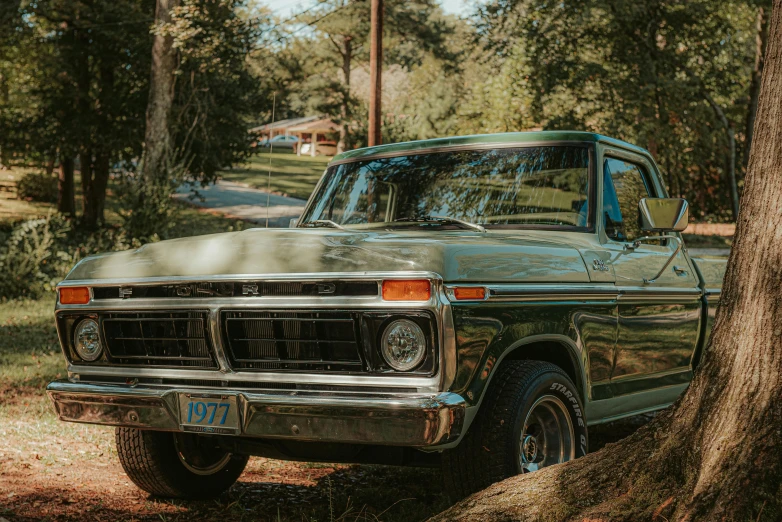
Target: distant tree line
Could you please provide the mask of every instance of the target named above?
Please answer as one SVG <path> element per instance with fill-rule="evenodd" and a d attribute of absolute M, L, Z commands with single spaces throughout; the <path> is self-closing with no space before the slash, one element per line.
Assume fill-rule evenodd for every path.
<path fill-rule="evenodd" d="M 590 130 L 621 138 L 649 149 L 658 161 L 670 194 L 689 198 L 697 219 L 733 220 L 743 184 L 768 34 L 770 0 L 600 0 L 494 0 L 478 4 L 465 19 L 445 14 L 436 0 L 385 0 L 384 142 L 462 134 L 542 129 Z M 164 24 L 154 21 L 158 0 L 16 0 L 0 6 L 0 164 L 26 164 L 59 171 L 61 210 L 74 213 L 68 182 L 80 171 L 83 222 L 90 227 L 101 223 L 110 171 L 119 164 L 133 171 L 144 156 L 145 130 L 148 134 L 153 39 L 165 35 L 173 45 L 175 62 L 165 177 L 208 182 L 252 152 L 248 127 L 270 121 L 274 104 L 276 119 L 313 114 L 330 115 L 339 125 L 339 148 L 348 149 L 365 145 L 368 108 L 369 0 L 324 0 L 303 5 L 298 12 L 282 17 L 248 0 L 168 0 L 171 18 Z"/>

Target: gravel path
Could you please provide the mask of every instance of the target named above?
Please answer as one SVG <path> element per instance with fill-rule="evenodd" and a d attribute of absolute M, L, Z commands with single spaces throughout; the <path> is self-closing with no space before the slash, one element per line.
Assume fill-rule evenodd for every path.
<path fill-rule="evenodd" d="M 175 196 L 176 198 L 230 217 L 265 225 L 267 217 L 267 198 L 269 204 L 268 211 L 269 227 L 283 228 L 288 227 L 291 219 L 298 218 L 301 213 L 306 202 L 303 200 L 264 192 L 238 183 L 221 180 L 214 184 L 203 188 L 196 186 L 198 197 L 192 197 L 191 185 L 183 185 Z"/>

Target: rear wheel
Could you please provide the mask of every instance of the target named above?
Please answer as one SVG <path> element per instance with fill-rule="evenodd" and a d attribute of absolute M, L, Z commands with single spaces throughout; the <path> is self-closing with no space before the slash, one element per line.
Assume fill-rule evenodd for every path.
<path fill-rule="evenodd" d="M 516 474 L 536 471 L 544 467 L 568 461 L 587 454 L 587 430 L 581 401 L 574 384 L 561 369 L 549 363 L 537 361 L 506 361 L 501 365 L 486 391 L 478 415 L 458 446 L 443 453 L 442 462 L 445 485 L 451 500 L 455 501 Z"/>
<path fill-rule="evenodd" d="M 115 437 L 118 455 L 123 468 L 130 479 L 140 488 L 155 496 L 186 498 L 200 498 L 216 496 L 229 488 L 239 477 L 247 464 L 248 456 L 232 454 L 219 447 L 214 439 L 194 434 L 160 432 L 127 428 L 116 428 Z"/>

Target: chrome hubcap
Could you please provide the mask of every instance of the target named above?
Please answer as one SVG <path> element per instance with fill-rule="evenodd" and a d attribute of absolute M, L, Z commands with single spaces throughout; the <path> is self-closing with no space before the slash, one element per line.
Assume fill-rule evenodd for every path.
<path fill-rule="evenodd" d="M 174 438 L 176 450 L 180 461 L 186 469 L 195 474 L 205 476 L 211 475 L 220 471 L 227 465 L 233 455 L 225 451 L 216 446 L 208 439 L 197 438 L 196 436 L 188 434 L 175 434 Z"/>
<path fill-rule="evenodd" d="M 534 403 L 525 420 L 519 442 L 519 451 L 518 466 L 521 473 L 536 471 L 541 468 L 551 465 L 561 463 L 575 458 L 575 435 L 571 420 L 565 405 L 558 397 L 547 395 L 540 398 Z"/>

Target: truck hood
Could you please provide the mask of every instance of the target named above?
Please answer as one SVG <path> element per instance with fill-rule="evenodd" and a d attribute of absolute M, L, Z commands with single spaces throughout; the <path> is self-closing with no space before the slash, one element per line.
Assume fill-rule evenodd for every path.
<path fill-rule="evenodd" d="M 328 229 L 251 229 L 245 231 L 177 239 L 148 244 L 136 250 L 90 256 L 79 262 L 65 280 L 133 280 L 182 276 L 207 278 L 223 275 L 285 275 L 345 272 L 356 274 L 368 272 L 424 271 L 438 273 L 447 282 L 502 282 L 522 280 L 526 282 L 589 282 L 588 272 L 580 254 L 575 248 L 558 241 L 553 233 L 547 233 L 545 238 L 535 234 L 495 232 L 435 231 L 392 232 L 384 231 L 359 232 Z"/>

